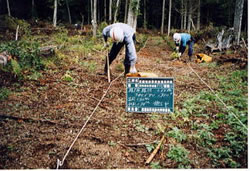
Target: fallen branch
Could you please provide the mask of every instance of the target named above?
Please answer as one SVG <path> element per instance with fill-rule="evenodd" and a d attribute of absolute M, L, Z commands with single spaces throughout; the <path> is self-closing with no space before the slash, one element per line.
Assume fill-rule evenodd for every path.
<path fill-rule="evenodd" d="M 32 118 L 25 118 L 13 116 L 5 115 L 1 115 L 0 113 L 0 120 L 3 120 L 10 119 L 18 121 L 31 122 L 42 122 L 48 124 L 57 125 L 59 124 L 55 121 L 51 121 L 42 119 Z"/>
<path fill-rule="evenodd" d="M 66 128 L 81 128 L 81 125 L 74 123 L 75 124 L 67 123 L 60 123 L 56 121 L 43 119 L 37 118 L 26 118 L 14 116 L 0 114 L 0 121 L 9 120 L 13 120 L 19 122 L 27 122 L 38 123 L 50 125 L 54 126 L 55 125 L 59 127 Z"/>
<path fill-rule="evenodd" d="M 217 41 L 214 43 L 208 43 L 204 46 L 209 49 L 210 49 L 210 52 L 218 51 L 222 52 L 221 51 L 228 49 L 232 46 L 231 42 L 233 37 L 231 33 L 231 29 L 230 28 L 227 32 L 227 34 L 223 34 L 226 32 L 223 30 L 217 34 L 216 39 Z"/>
<path fill-rule="evenodd" d="M 52 46 L 47 46 L 39 48 L 41 54 L 45 56 L 49 56 L 55 53 L 55 49 L 58 47 L 54 45 L 50 45 Z"/>
<path fill-rule="evenodd" d="M 153 142 L 145 143 L 131 144 L 125 144 L 125 146 L 131 147 L 144 146 L 150 144 L 152 144 L 157 143 L 155 141 Z"/>
<path fill-rule="evenodd" d="M 206 44 L 206 40 L 205 42 L 204 38 L 202 38 L 203 43 Z"/>
<path fill-rule="evenodd" d="M 248 49 L 248 48 L 244 39 L 243 37 L 242 39 L 243 43 L 246 49 L 247 51 Z"/>
<path fill-rule="evenodd" d="M 92 99 L 96 101 L 97 101 L 101 100 L 94 97 L 85 95 L 86 94 L 83 94 L 84 96 L 90 99 Z"/>
<path fill-rule="evenodd" d="M 152 160 L 159 150 L 165 139 L 165 135 L 163 135 L 159 143 L 152 153 L 151 154 L 149 158 L 147 160 L 145 164 L 149 164 Z"/>
<path fill-rule="evenodd" d="M 209 43 L 204 46 L 209 49 L 210 49 L 210 52 L 219 51 L 221 50 L 217 47 L 216 46 L 215 44 L 211 44 Z"/>
<path fill-rule="evenodd" d="M 224 30 L 222 30 L 222 31 L 218 33 L 217 38 L 218 43 L 217 48 L 218 46 L 220 52 L 222 49 L 222 41 L 224 33 Z"/>
<path fill-rule="evenodd" d="M 100 51 L 94 48 L 92 48 L 92 50 L 98 53 L 103 53 L 103 51 Z"/>

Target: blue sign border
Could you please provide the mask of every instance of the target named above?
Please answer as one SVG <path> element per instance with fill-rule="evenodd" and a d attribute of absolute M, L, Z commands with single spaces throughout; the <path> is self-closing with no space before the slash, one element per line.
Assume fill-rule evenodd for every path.
<path fill-rule="evenodd" d="M 174 78 L 170 77 L 153 77 L 155 78 L 147 77 L 127 77 L 126 80 L 126 112 L 141 113 L 170 113 L 174 112 Z M 170 93 L 171 102 L 172 100 L 172 106 L 170 103 L 170 106 L 166 107 L 158 107 L 153 105 L 155 104 L 150 104 L 150 107 L 145 107 L 137 106 L 135 103 L 131 108 L 131 105 L 128 105 L 128 98 L 132 98 L 133 97 L 128 97 L 128 90 L 130 90 L 130 88 L 136 91 L 139 91 L 139 95 L 144 93 L 140 93 L 140 90 L 145 90 L 144 95 L 148 93 L 145 91 L 160 90 L 166 93 L 166 91 L 168 92 L 167 97 Z M 133 89 L 133 87 L 129 87 L 127 86 L 132 86 L 130 82 L 137 88 Z M 153 99 L 147 98 L 149 101 Z M 162 99 L 162 98 L 160 100 L 161 103 Z M 129 80 L 133 80 L 132 82 Z M 155 92 L 152 94 L 156 94 Z M 134 100 L 136 99 L 132 99 L 132 101 Z M 135 83 L 138 82 L 138 84 Z M 137 92 L 132 92 L 135 93 Z"/>

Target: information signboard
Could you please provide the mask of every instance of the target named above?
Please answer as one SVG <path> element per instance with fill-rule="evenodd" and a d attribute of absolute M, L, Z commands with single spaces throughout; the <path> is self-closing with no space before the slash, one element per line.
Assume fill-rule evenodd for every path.
<path fill-rule="evenodd" d="M 133 77 L 127 77 L 126 84 L 126 111 L 128 112 L 145 113 L 170 113 L 174 111 L 174 83 L 173 78 L 153 78 Z"/>

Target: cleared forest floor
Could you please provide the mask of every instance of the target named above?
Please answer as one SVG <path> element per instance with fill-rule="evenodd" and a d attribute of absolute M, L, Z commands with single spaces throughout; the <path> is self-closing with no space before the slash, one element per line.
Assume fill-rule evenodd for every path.
<path fill-rule="evenodd" d="M 62 160 L 69 147 L 107 89 L 109 85 L 106 76 L 96 74 L 103 71 L 105 53 L 96 53 L 89 56 L 79 56 L 79 65 L 68 64 L 62 67 L 55 67 L 42 72 L 43 77 L 36 81 L 28 81 L 21 85 L 13 85 L 9 87 L 13 92 L 6 101 L 0 103 L 0 169 L 57 168 L 57 159 Z M 126 92 L 126 80 L 123 75 L 113 82 L 107 94 L 91 118 L 66 158 L 62 168 L 69 169 L 100 169 L 159 168 L 174 168 L 181 167 L 180 163 L 187 168 L 223 168 L 229 166 L 216 165 L 208 155 L 207 148 L 213 147 L 208 144 L 201 146 L 199 140 L 192 137 L 200 129 L 194 129 L 194 125 L 203 124 L 211 125 L 212 121 L 217 119 L 216 115 L 223 107 L 214 102 L 209 102 L 210 106 L 206 107 L 207 115 L 202 117 L 195 114 L 185 116 L 176 114 L 143 114 L 129 113 L 125 112 Z M 139 50 L 138 55 L 137 70 L 145 72 L 152 72 L 161 77 L 174 77 L 175 90 L 174 94 L 175 110 L 178 111 L 189 108 L 183 105 L 185 100 L 195 96 L 204 91 L 210 91 L 190 68 L 191 66 L 207 84 L 214 90 L 220 89 L 217 75 L 223 76 L 233 72 L 237 66 L 232 63 L 223 64 L 218 66 L 213 63 L 209 64 L 198 64 L 193 61 L 187 63 L 181 60 L 173 60 L 169 57 L 172 52 L 161 37 L 157 36 L 148 37 L 145 47 Z M 150 165 L 144 164 L 151 153 L 150 148 L 155 148 L 162 136 L 161 127 L 166 128 L 166 133 L 176 126 L 188 137 L 180 142 L 166 134 L 166 139 Z M 213 146 L 222 147 L 227 143 L 224 139 L 227 132 L 231 129 L 229 125 L 219 123 L 218 127 L 211 130 L 216 141 L 211 141 Z M 184 163 L 178 162 L 169 156 L 171 145 L 182 145 L 187 151 L 188 162 Z M 118 77 L 123 72 L 117 70 L 123 59 L 123 53 L 111 64 L 112 80 Z M 96 72 L 90 72 L 83 66 L 86 61 L 96 63 Z M 239 167 L 247 167 L 246 153 L 234 160 L 241 159 Z M 65 74 L 67 70 L 75 80 L 69 82 L 61 79 Z M 245 95 L 247 99 L 247 89 Z M 206 143 L 210 140 L 205 139 Z"/>

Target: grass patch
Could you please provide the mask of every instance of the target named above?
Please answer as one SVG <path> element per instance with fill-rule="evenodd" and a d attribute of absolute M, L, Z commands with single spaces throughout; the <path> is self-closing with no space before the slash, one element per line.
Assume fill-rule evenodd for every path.
<path fill-rule="evenodd" d="M 167 152 L 167 157 L 168 157 L 172 160 L 178 164 L 178 168 L 190 168 L 189 164 L 190 162 L 188 156 L 190 152 L 183 147 L 184 146 L 178 145 L 170 145 L 170 149 L 168 153 Z"/>
<path fill-rule="evenodd" d="M 6 99 L 7 99 L 10 94 L 11 91 L 9 89 L 5 88 L 0 88 L 0 101 L 2 101 Z"/>
<path fill-rule="evenodd" d="M 183 140 L 194 142 L 196 146 L 203 150 L 206 153 L 207 157 L 211 159 L 211 165 L 216 168 L 224 167 L 231 168 L 236 168 L 243 167 L 244 162 L 242 162 L 242 158 L 247 159 L 247 131 L 246 129 L 248 121 L 248 95 L 247 70 L 237 70 L 225 75 L 215 75 L 218 81 L 216 94 L 210 91 L 202 91 L 196 95 L 188 94 L 175 111 L 175 113 L 170 115 L 170 119 L 176 122 L 175 127 L 167 133 L 168 136 L 176 139 L 180 143 L 184 143 Z M 187 153 L 183 148 L 171 146 L 171 148 L 168 157 L 177 162 L 186 161 L 186 157 Z M 188 166 L 188 162 L 179 163 L 178 167 Z M 186 136 L 183 132 L 188 129 L 191 133 Z M 217 96 L 227 105 L 227 109 L 217 97 Z M 218 134 L 223 137 L 223 140 L 217 138 Z M 218 132 L 218 130 L 223 130 L 223 132 Z M 241 123 L 245 125 L 244 127 Z"/>
<path fill-rule="evenodd" d="M 80 65 L 87 69 L 90 73 L 94 73 L 96 71 L 97 67 L 97 63 L 93 61 L 82 61 L 84 62 L 80 62 Z"/>
<path fill-rule="evenodd" d="M 166 134 L 170 137 L 176 138 L 175 139 L 179 142 L 185 141 L 187 138 L 187 136 L 183 133 L 184 132 L 176 127 L 174 127 L 174 128 Z"/>

